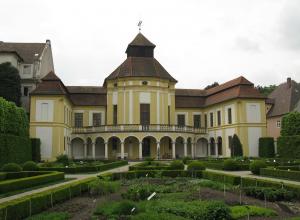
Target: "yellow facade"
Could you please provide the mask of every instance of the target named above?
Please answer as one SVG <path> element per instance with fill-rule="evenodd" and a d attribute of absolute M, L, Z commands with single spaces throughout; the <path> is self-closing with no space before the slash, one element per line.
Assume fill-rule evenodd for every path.
<path fill-rule="evenodd" d="M 151 157 L 159 159 L 169 159 L 187 156 L 195 158 L 211 156 L 216 157 L 231 157 L 230 141 L 234 133 L 238 136 L 243 146 L 243 152 L 245 156 L 258 156 L 258 139 L 266 135 L 265 100 L 260 97 L 248 96 L 227 98 L 222 101 L 215 100 L 209 104 L 198 105 L 191 107 L 182 107 L 176 104 L 176 81 L 170 77 L 160 76 L 139 76 L 133 75 L 121 77 L 107 78 L 100 89 L 105 89 L 105 102 L 97 102 L 93 105 L 84 103 L 90 99 L 97 101 L 90 93 L 79 91 L 82 104 L 78 104 L 71 98 L 72 94 L 53 73 L 41 83 L 48 84 L 44 87 L 48 89 L 50 84 L 58 83 L 55 88 L 61 88 L 62 92 L 55 95 L 51 89 L 47 92 L 37 90 L 31 94 L 30 117 L 30 135 L 41 139 L 42 160 L 54 160 L 59 154 L 66 154 L 75 159 L 142 159 L 146 157 Z M 138 58 L 137 66 L 146 61 L 145 68 L 149 61 L 154 62 L 155 69 L 160 68 L 151 56 Z M 241 82 L 227 88 L 238 87 L 242 84 L 254 89 L 252 84 L 241 77 Z M 141 122 L 142 113 L 141 106 L 145 104 L 148 109 L 145 116 L 149 122 Z M 219 97 L 226 97 L 226 90 L 217 90 L 213 94 L 223 93 Z M 134 62 L 130 57 L 130 53 L 140 53 L 140 51 L 128 51 L 130 64 Z M 200 125 L 195 126 L 195 121 L 198 116 L 194 115 L 200 115 Z M 155 48 L 149 43 L 143 48 L 147 53 L 148 47 Z M 144 67 L 135 66 L 135 68 L 144 71 Z M 205 114 L 207 118 L 207 127 L 205 127 Z M 100 124 L 94 125 L 95 121 L 100 120 Z M 212 93 L 203 98 L 209 97 Z M 114 124 L 114 118 L 117 120 Z M 184 98 L 181 102 L 185 102 Z"/>

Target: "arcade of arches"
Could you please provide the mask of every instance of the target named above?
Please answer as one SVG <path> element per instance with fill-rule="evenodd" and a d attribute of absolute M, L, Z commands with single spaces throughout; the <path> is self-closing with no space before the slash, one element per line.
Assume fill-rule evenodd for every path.
<path fill-rule="evenodd" d="M 198 158 L 211 156 L 216 157 L 223 156 L 224 151 L 221 137 L 207 139 L 204 137 L 195 138 L 189 137 L 184 137 L 180 136 L 176 137 L 165 136 L 157 137 L 149 135 L 141 138 L 132 135 L 122 139 L 122 138 L 116 135 L 105 138 L 103 137 L 97 137 L 93 138 L 89 137 L 85 138 L 81 137 L 74 137 L 69 144 L 68 151 L 69 156 L 75 159 L 117 159 L 140 160 L 149 157 L 159 159 L 173 159 L 185 157 Z"/>

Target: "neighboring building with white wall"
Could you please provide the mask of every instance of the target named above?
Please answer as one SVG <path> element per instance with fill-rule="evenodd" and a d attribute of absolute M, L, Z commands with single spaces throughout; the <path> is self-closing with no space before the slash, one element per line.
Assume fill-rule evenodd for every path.
<path fill-rule="evenodd" d="M 34 90 L 41 79 L 47 74 L 52 71 L 54 71 L 54 67 L 50 40 L 48 40 L 44 43 L 16 43 L 6 42 L 0 41 L 0 63 L 9 62 L 15 67 L 19 70 L 21 81 L 21 99 L 22 105 L 29 113 L 29 96 L 30 92 Z"/>

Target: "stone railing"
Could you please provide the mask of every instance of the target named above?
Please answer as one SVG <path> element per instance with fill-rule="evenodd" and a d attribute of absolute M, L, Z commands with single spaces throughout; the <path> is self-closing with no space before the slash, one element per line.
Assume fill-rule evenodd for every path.
<path fill-rule="evenodd" d="M 192 126 L 180 126 L 176 125 L 156 124 L 145 125 L 135 124 L 124 124 L 122 125 L 105 125 L 97 127 L 92 126 L 84 127 L 76 127 L 72 128 L 72 133 L 76 134 L 87 133 L 95 133 L 116 132 L 180 132 L 187 133 L 202 134 L 206 134 L 208 129 L 204 128 L 196 128 Z"/>

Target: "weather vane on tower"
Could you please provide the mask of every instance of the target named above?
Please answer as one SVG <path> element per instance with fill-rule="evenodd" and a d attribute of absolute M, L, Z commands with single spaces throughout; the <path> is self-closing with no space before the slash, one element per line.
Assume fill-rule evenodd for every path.
<path fill-rule="evenodd" d="M 141 19 L 138 23 L 139 31 L 140 33 L 141 31 L 142 23 Z"/>

